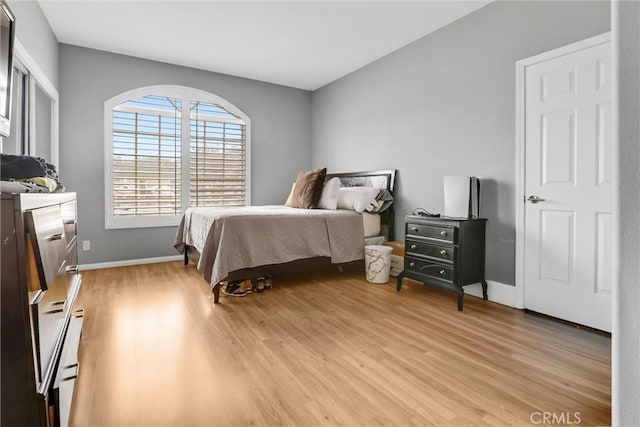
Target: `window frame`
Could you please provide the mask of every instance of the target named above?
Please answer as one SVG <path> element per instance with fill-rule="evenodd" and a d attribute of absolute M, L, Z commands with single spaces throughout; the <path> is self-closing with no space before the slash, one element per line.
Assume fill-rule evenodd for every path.
<path fill-rule="evenodd" d="M 179 224 L 183 214 L 190 204 L 190 193 L 189 189 L 190 181 L 190 114 L 183 114 L 184 108 L 189 108 L 190 101 L 194 100 L 216 104 L 243 120 L 245 128 L 245 205 L 251 205 L 251 120 L 245 113 L 224 98 L 202 90 L 185 86 L 171 85 L 158 85 L 139 88 L 121 93 L 104 102 L 104 146 L 105 172 L 104 179 L 105 201 L 105 229 L 143 228 L 175 226 Z M 182 99 L 181 124 L 181 211 L 180 215 L 116 217 L 113 214 L 113 111 L 116 106 L 128 100 L 143 97 L 149 95 L 173 97 Z"/>
<path fill-rule="evenodd" d="M 59 94 L 56 88 L 26 49 L 16 36 L 14 44 L 13 68 L 21 71 L 24 76 L 24 88 L 21 109 L 18 116 L 11 115 L 12 126 L 20 126 L 19 145 L 10 154 L 17 154 L 43 157 L 50 163 L 57 167 L 58 172 L 60 172 L 59 157 Z M 50 99 L 50 127 L 46 136 L 50 142 L 50 151 L 43 153 L 37 152 L 37 120 L 36 87 Z M 6 148 L 4 140 L 0 137 L 0 151 L 5 152 Z"/>

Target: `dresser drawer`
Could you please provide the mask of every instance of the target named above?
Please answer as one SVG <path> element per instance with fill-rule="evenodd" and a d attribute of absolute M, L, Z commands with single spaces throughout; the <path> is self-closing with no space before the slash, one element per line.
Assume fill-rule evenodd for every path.
<path fill-rule="evenodd" d="M 61 204 L 61 216 L 68 250 L 70 250 L 75 241 L 77 233 L 76 201 L 74 200 Z"/>
<path fill-rule="evenodd" d="M 77 310 L 71 318 L 65 339 L 53 388 L 56 411 L 56 419 L 54 424 L 63 427 L 68 426 L 70 415 L 74 388 L 79 372 L 78 351 L 82 329 L 83 319 L 83 310 Z"/>
<path fill-rule="evenodd" d="M 406 234 L 409 236 L 415 236 L 445 241 L 456 244 L 457 240 L 457 232 L 455 227 L 447 227 L 432 225 L 426 225 L 414 223 L 407 223 L 406 228 Z"/>
<path fill-rule="evenodd" d="M 77 256 L 71 251 L 61 266 L 55 279 L 48 289 L 33 307 L 32 318 L 37 331 L 34 342 L 40 375 L 40 380 L 44 381 L 47 372 L 53 368 L 56 342 L 62 331 L 66 319 L 72 309 L 81 285 L 82 277 L 73 269 L 67 269 L 75 266 L 70 262 L 75 262 Z"/>
<path fill-rule="evenodd" d="M 406 239 L 406 250 L 408 254 L 416 254 L 448 262 L 454 262 L 456 248 L 452 246 L 439 245 L 431 243 L 421 242 L 414 240 Z"/>
<path fill-rule="evenodd" d="M 426 276 L 449 282 L 453 282 L 454 272 L 454 266 L 450 265 L 442 264 L 431 261 L 423 260 L 408 256 L 405 259 L 405 271 L 417 273 Z"/>
<path fill-rule="evenodd" d="M 28 231 L 31 236 L 31 240 L 37 268 L 40 279 L 41 288 L 45 290 L 52 284 L 61 265 L 65 259 L 68 251 L 67 243 L 59 204 L 51 207 L 36 209 L 25 213 Z"/>

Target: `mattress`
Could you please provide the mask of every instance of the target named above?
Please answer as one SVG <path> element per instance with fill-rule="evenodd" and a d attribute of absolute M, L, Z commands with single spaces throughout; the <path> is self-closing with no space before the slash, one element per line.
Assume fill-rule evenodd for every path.
<path fill-rule="evenodd" d="M 245 207 L 192 207 L 186 210 L 179 226 L 174 245 L 179 252 L 184 252 L 186 245 L 195 247 L 200 254 L 197 268 L 211 285 L 215 286 L 233 271 L 265 265 L 284 263 L 304 258 L 323 257 L 330 257 L 332 263 L 344 263 L 362 259 L 364 255 L 361 215 L 353 211 L 343 210 L 299 209 L 282 206 L 249 206 Z"/>
<path fill-rule="evenodd" d="M 365 243 L 365 246 L 372 245 L 381 245 L 385 243 L 385 236 L 374 236 L 372 237 L 368 237 L 364 239 Z"/>
<path fill-rule="evenodd" d="M 380 235 L 381 226 L 381 222 L 380 215 L 376 213 L 363 212 L 362 215 L 363 224 L 364 232 L 364 237 L 367 238 Z"/>

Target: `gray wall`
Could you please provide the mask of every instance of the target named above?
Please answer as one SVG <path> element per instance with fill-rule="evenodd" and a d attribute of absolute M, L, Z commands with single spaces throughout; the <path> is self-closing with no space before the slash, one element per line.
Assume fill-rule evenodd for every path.
<path fill-rule="evenodd" d="M 7 0 L 7 4 L 16 17 L 16 36 L 39 67 L 46 75 L 52 84 L 57 88 L 59 84 L 58 72 L 59 66 L 59 44 L 37 1 L 33 0 L 25 1 L 11 0 Z"/>
<path fill-rule="evenodd" d="M 618 144 L 616 156 L 618 183 L 616 197 L 616 207 L 618 211 L 617 236 L 616 276 L 613 299 L 612 364 L 612 424 L 616 426 L 636 426 L 640 425 L 640 342 L 639 318 L 640 314 L 640 183 L 639 175 L 640 165 L 640 3 L 636 1 L 614 1 L 613 6 L 613 35 L 614 55 L 617 59 L 617 101 L 614 105 L 618 122 L 616 127 Z"/>
<path fill-rule="evenodd" d="M 62 44 L 60 50 L 60 161 L 61 179 L 69 191 L 78 191 L 79 240 L 91 240 L 91 252 L 80 251 L 80 264 L 165 256 L 178 254 L 172 247 L 176 227 L 136 229 L 104 230 L 104 128 L 103 102 L 120 93 L 143 86 L 167 84 L 183 85 L 204 90 L 225 98 L 248 115 L 252 125 L 252 204 L 283 204 L 298 172 L 310 168 L 311 92 L 225 75 Z"/>
<path fill-rule="evenodd" d="M 447 175 L 475 175 L 483 178 L 482 216 L 487 218 L 487 279 L 514 285 L 515 260 L 515 61 L 610 30 L 610 2 L 495 2 L 313 93 L 312 106 L 312 163 L 314 167 L 326 166 L 333 171 L 397 168 L 399 172 L 396 211 L 396 236 L 403 234 L 402 217 L 418 206 L 440 213 L 443 209 L 442 176 Z"/>

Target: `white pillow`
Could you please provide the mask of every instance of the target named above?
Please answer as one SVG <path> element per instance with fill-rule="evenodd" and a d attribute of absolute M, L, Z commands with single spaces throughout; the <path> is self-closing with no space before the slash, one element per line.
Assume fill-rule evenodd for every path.
<path fill-rule="evenodd" d="M 370 187 L 344 187 L 339 189 L 338 205 L 336 206 L 340 209 L 346 209 L 353 210 L 359 213 L 366 211 L 372 211 L 376 206 L 376 198 L 380 190 L 381 189 Z"/>
<path fill-rule="evenodd" d="M 316 207 L 323 209 L 336 210 L 338 206 L 338 200 L 340 187 L 341 183 L 339 178 L 336 177 L 331 179 L 324 184 L 320 199 Z"/>

